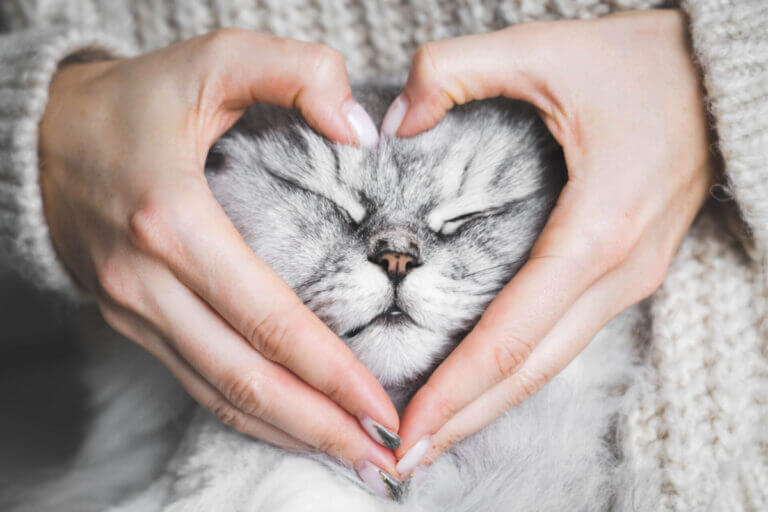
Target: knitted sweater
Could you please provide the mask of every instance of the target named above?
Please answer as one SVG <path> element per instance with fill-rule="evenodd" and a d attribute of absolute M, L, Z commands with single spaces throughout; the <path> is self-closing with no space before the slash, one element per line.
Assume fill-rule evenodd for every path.
<path fill-rule="evenodd" d="M 723 203 L 701 214 L 683 242 L 662 286 L 650 299 L 649 330 L 652 371 L 643 377 L 640 394 L 623 429 L 622 447 L 629 465 L 657 492 L 658 508 L 673 510 L 768 510 L 768 294 L 764 272 L 768 246 L 768 151 L 768 2 L 761 0 L 689 0 L 682 5 L 690 17 L 691 38 L 700 65 L 725 170 L 727 198 L 735 200 L 745 236 L 735 237 L 726 227 Z M 264 0 L 191 0 L 183 2 L 156 0 L 3 0 L 0 10 L 0 261 L 44 287 L 75 294 L 73 285 L 58 260 L 49 239 L 38 185 L 37 126 L 46 104 L 47 88 L 59 62 L 66 58 L 95 59 L 146 51 L 223 26 L 238 26 L 303 40 L 324 42 L 343 51 L 352 77 L 405 72 L 414 49 L 424 42 L 463 34 L 489 31 L 528 20 L 595 17 L 622 9 L 649 8 L 664 2 L 649 0 L 467 0 L 452 2 L 405 0 Z"/>

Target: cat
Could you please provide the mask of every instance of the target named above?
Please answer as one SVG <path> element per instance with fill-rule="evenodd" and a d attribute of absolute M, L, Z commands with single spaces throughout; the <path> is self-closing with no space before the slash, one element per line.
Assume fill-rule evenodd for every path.
<path fill-rule="evenodd" d="M 457 106 L 433 129 L 411 139 L 383 139 L 374 150 L 338 145 L 317 134 L 293 111 L 262 105 L 251 107 L 240 121 L 213 146 L 205 166 L 210 189 L 250 247 L 279 273 L 316 315 L 341 337 L 384 386 L 399 411 L 434 369 L 471 329 L 491 300 L 523 265 L 567 178 L 563 153 L 531 106 L 515 100 L 497 99 Z M 190 411 L 189 401 L 157 366 L 132 346 L 95 343 L 101 353 L 89 376 L 101 410 L 77 468 L 53 487 L 60 511 L 64 492 L 72 504 L 94 494 L 93 487 L 113 488 L 107 483 L 83 487 L 84 475 L 120 470 L 134 477 L 119 488 L 126 501 L 110 510 L 396 510 L 604 510 L 620 508 L 633 500 L 630 472 L 621 459 L 621 423 L 625 407 L 632 399 L 634 378 L 641 369 L 643 306 L 636 306 L 613 320 L 570 366 L 534 396 L 444 454 L 429 468 L 423 481 L 411 487 L 397 504 L 370 494 L 351 471 L 323 456 L 292 454 L 234 432 L 201 409 Z M 378 122 L 398 91 L 393 87 L 364 85 L 356 88 L 355 96 Z M 116 336 L 89 326 L 84 335 L 91 339 Z M 106 427 L 132 423 L 119 438 Z M 115 499 L 116 491 L 102 491 L 102 505 Z M 181 436 L 172 426 L 182 424 Z"/>

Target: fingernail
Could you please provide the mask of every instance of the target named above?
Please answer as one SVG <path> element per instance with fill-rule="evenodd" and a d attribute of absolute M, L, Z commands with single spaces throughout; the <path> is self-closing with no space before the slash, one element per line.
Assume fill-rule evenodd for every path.
<path fill-rule="evenodd" d="M 427 466 L 420 465 L 422 466 L 416 466 L 408 479 L 412 485 L 420 485 L 424 480 L 426 476 L 427 470 Z"/>
<path fill-rule="evenodd" d="M 426 435 L 413 445 L 403 458 L 396 465 L 397 472 L 401 475 L 406 475 L 411 473 L 419 464 L 431 445 L 431 437 Z"/>
<path fill-rule="evenodd" d="M 389 499 L 395 501 L 401 500 L 406 490 L 402 483 L 367 460 L 363 460 L 355 463 L 354 468 L 360 478 L 369 488 L 373 492 L 378 495 Z"/>
<path fill-rule="evenodd" d="M 377 422 L 376 422 L 367 416 L 362 416 L 360 422 L 366 432 L 375 440 L 380 444 L 389 449 L 394 451 L 401 445 L 401 438 L 396 434 Z"/>
<path fill-rule="evenodd" d="M 409 100 L 404 94 L 400 94 L 393 102 L 388 109 L 382 122 L 381 129 L 382 136 L 389 137 L 395 137 L 397 131 L 402 123 L 409 106 Z"/>
<path fill-rule="evenodd" d="M 349 99 L 342 105 L 342 112 L 355 133 L 359 144 L 364 147 L 371 148 L 377 146 L 379 139 L 379 135 L 373 121 L 363 107 L 353 99 Z"/>

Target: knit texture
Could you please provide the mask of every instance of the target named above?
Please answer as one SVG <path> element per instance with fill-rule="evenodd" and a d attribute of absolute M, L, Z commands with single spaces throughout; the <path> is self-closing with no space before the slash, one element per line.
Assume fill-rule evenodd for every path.
<path fill-rule="evenodd" d="M 675 510 L 768 510 L 768 295 L 764 269 L 768 246 L 768 83 L 768 3 L 764 0 L 686 0 L 681 4 L 690 17 L 691 36 L 703 79 L 726 174 L 726 191 L 735 201 L 754 249 L 752 260 L 724 226 L 722 208 L 706 210 L 683 241 L 663 285 L 650 301 L 650 355 L 653 370 L 643 378 L 637 403 L 628 411 L 622 439 L 626 461 L 649 490 L 631 503 L 616 504 L 628 509 Z M 75 290 L 58 262 L 48 237 L 37 182 L 37 124 L 45 106 L 47 88 L 57 63 L 67 56 L 88 49 L 98 49 L 104 57 L 122 51 L 95 32 L 94 27 L 108 27 L 113 38 L 142 52 L 224 26 L 236 26 L 334 46 L 345 55 L 350 76 L 360 78 L 404 73 L 417 46 L 435 39 L 493 30 L 530 20 L 596 17 L 625 9 L 644 9 L 670 2 L 639 0 L 409 0 L 192 0 L 181 2 L 154 0 L 5 0 L 0 6 L 0 26 L 12 32 L 0 40 L 0 248 L 5 259 L 39 284 L 61 290 Z"/>
<path fill-rule="evenodd" d="M 656 505 L 666 510 L 768 510 L 768 361 L 766 357 L 766 289 L 738 242 L 729 235 L 718 212 L 709 210 L 703 214 L 682 244 L 661 287 L 653 297 L 651 305 L 651 358 L 657 373 L 648 376 L 643 384 L 640 399 L 629 414 L 625 450 L 637 474 L 654 480 L 654 487 L 660 491 Z"/>
<path fill-rule="evenodd" d="M 82 298 L 81 292 L 73 282 L 57 257 L 50 239 L 38 183 L 38 125 L 46 106 L 49 83 L 60 61 L 80 54 L 85 58 L 103 58 L 124 53 L 120 46 L 95 33 L 56 29 L 25 30 L 0 37 L 0 259 L 42 287 L 61 291 L 73 298 Z"/>
<path fill-rule="evenodd" d="M 690 1 L 685 3 L 691 18 L 693 44 L 704 72 L 704 83 L 708 96 L 710 109 L 715 119 L 720 151 L 724 158 L 729 191 L 737 200 L 740 210 L 761 255 L 768 254 L 768 182 L 765 178 L 768 174 L 768 1 L 741 1 L 737 7 L 726 1 Z"/>

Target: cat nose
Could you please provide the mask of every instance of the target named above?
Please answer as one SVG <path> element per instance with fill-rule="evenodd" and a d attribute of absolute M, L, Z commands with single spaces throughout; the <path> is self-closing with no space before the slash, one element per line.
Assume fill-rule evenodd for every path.
<path fill-rule="evenodd" d="M 393 252 L 383 252 L 373 256 L 374 263 L 378 264 L 386 271 L 388 275 L 394 282 L 398 282 L 403 279 L 408 272 L 415 266 L 416 261 L 414 257 L 408 254 Z"/>
<path fill-rule="evenodd" d="M 419 246 L 414 235 L 409 231 L 402 228 L 396 228 L 379 234 L 371 239 L 368 258 L 373 263 L 382 267 L 393 282 L 396 284 L 405 277 L 408 272 L 421 264 Z"/>

